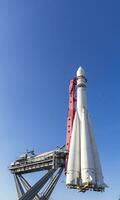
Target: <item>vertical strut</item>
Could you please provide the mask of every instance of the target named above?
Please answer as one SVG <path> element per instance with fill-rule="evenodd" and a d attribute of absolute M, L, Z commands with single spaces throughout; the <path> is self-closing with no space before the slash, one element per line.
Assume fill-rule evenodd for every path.
<path fill-rule="evenodd" d="M 24 191 L 19 179 L 17 175 L 15 174 L 14 173 L 14 178 L 16 186 L 18 197 L 19 198 L 20 198 L 24 195 Z"/>
<path fill-rule="evenodd" d="M 69 90 L 69 104 L 68 111 L 67 122 L 67 126 L 66 141 L 66 153 L 67 151 L 65 162 L 65 172 L 66 174 L 68 160 L 69 152 L 70 144 L 72 133 L 73 122 L 75 113 L 75 103 L 76 99 L 75 97 L 75 93 L 76 79 L 74 79 L 70 81 Z"/>

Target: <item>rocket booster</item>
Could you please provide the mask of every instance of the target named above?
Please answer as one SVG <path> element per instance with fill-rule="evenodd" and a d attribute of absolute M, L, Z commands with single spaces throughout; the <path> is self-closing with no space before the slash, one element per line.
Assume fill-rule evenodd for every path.
<path fill-rule="evenodd" d="M 106 185 L 104 182 L 103 178 L 101 165 L 97 149 L 95 142 L 93 131 L 88 113 L 87 107 L 86 88 L 87 80 L 85 76 L 85 73 L 82 67 L 79 67 L 76 76 L 77 97 L 76 110 L 73 122 L 72 132 L 69 151 L 66 176 L 66 183 L 67 187 L 77 189 L 82 192 L 85 192 L 86 190 L 103 191 L 104 191 Z"/>

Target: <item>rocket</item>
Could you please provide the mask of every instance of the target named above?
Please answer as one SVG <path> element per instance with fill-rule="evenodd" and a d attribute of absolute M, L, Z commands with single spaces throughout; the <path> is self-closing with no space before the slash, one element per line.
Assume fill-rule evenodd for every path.
<path fill-rule="evenodd" d="M 93 129 L 92 128 L 90 118 L 88 113 L 87 104 L 86 89 L 87 91 L 87 80 L 85 76 L 85 72 L 83 68 L 79 67 L 77 71 L 75 81 L 76 79 L 76 94 L 77 92 L 76 103 L 75 114 L 74 116 L 72 129 L 70 143 L 69 152 L 66 171 L 66 185 L 67 187 L 76 189 L 81 192 L 86 192 L 84 191 L 91 190 L 100 192 L 104 191 L 107 186 L 104 182 L 101 165 L 96 145 L 94 137 Z"/>

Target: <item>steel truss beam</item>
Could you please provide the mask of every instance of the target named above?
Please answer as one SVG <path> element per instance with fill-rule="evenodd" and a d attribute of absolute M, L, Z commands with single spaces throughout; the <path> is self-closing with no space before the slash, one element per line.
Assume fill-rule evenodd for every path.
<path fill-rule="evenodd" d="M 41 200 L 48 200 L 54 189 L 62 173 L 63 169 L 64 168 L 60 168 L 59 170 L 50 183 L 44 192 L 41 198 Z"/>
<path fill-rule="evenodd" d="M 18 198 L 20 198 L 24 195 L 24 191 L 19 179 L 17 175 L 14 174 L 14 178 L 16 186 L 16 189 L 18 194 Z"/>
<path fill-rule="evenodd" d="M 52 169 L 48 171 L 48 173 L 43 176 L 38 182 L 31 187 L 31 186 L 21 174 L 14 174 L 15 184 L 16 182 L 16 187 L 18 195 L 18 199 L 21 200 L 48 200 L 54 189 L 60 177 L 63 170 L 63 168 L 59 168 L 59 170 Z M 45 185 L 52 176 L 52 178 L 48 185 L 44 190 L 40 196 L 39 197 L 38 193 Z"/>
<path fill-rule="evenodd" d="M 27 181 L 22 175 L 19 175 L 20 180 L 27 192 L 28 191 L 29 191 L 31 187 L 31 186 Z M 35 200 L 40 200 L 40 199 L 39 195 L 36 195 L 34 199 Z"/>

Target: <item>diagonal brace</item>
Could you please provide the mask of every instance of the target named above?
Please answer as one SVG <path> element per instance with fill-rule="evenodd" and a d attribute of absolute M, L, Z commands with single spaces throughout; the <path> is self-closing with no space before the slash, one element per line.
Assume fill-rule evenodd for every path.
<path fill-rule="evenodd" d="M 24 194 L 25 193 L 19 179 L 17 175 L 15 174 L 14 173 L 14 178 L 16 186 L 18 197 L 19 198 L 21 198 Z"/>
<path fill-rule="evenodd" d="M 63 168 L 60 168 L 56 175 L 55 176 L 52 180 L 47 188 L 43 194 L 43 197 L 42 195 L 41 200 L 47 200 L 51 197 L 50 196 L 52 193 L 61 175 L 63 170 Z"/>
<path fill-rule="evenodd" d="M 42 177 L 38 182 L 29 189 L 29 191 L 28 191 L 24 194 L 23 195 L 23 196 L 18 199 L 20 200 L 26 200 L 30 199 L 28 200 L 33 200 L 36 195 L 37 195 L 40 190 L 46 183 L 49 179 L 54 173 L 56 170 L 54 169 L 50 169 L 52 170 L 49 170 L 47 174 Z"/>
<path fill-rule="evenodd" d="M 27 181 L 22 175 L 19 175 L 20 180 L 22 183 L 26 191 L 29 191 L 31 187 L 31 186 Z M 39 194 L 38 196 L 37 194 L 33 200 L 40 200 Z"/>

